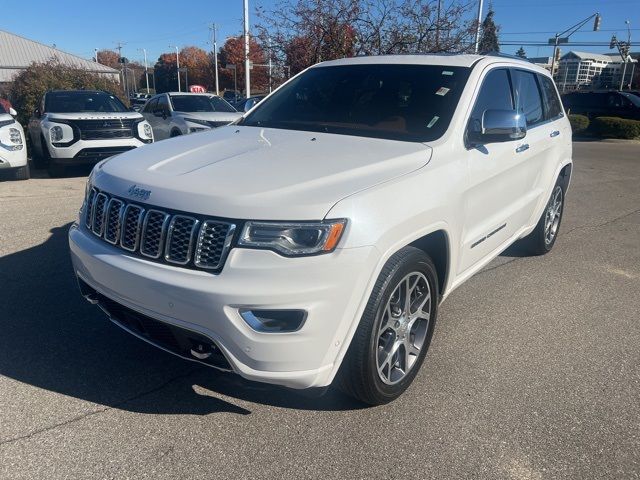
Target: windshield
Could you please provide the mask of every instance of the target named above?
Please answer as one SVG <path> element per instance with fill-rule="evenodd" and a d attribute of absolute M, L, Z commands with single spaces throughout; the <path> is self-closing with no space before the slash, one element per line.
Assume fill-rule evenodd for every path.
<path fill-rule="evenodd" d="M 221 98 L 219 97 L 204 95 L 171 95 L 170 97 L 173 108 L 173 110 L 181 112 L 234 112 L 236 111 L 231 105 Z"/>
<path fill-rule="evenodd" d="M 241 121 L 240 125 L 323 132 L 421 142 L 432 141 L 443 135 L 449 124 L 471 69 L 464 67 L 448 67 L 428 65 L 368 64 L 324 67 L 315 67 L 295 78 L 258 105 L 255 110 Z"/>
<path fill-rule="evenodd" d="M 103 92 L 67 91 L 61 92 L 51 92 L 47 93 L 45 103 L 45 111 L 53 113 L 101 112 L 124 112 L 129 111 L 119 99 L 113 95 Z"/>

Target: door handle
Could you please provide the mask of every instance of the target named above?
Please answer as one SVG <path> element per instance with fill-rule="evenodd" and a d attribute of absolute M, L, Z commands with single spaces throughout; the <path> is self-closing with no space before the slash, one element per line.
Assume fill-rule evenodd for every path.
<path fill-rule="evenodd" d="M 556 130 L 556 131 L 551 132 L 550 137 L 555 137 L 560 135 L 560 131 Z"/>
<path fill-rule="evenodd" d="M 518 146 L 516 149 L 516 153 L 519 153 L 525 151 L 529 149 L 529 144 L 525 144 Z"/>

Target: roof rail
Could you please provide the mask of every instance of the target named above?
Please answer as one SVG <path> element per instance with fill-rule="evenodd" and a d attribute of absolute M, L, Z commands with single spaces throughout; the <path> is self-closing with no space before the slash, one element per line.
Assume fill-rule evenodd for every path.
<path fill-rule="evenodd" d="M 500 52 L 493 51 L 485 54 L 483 55 L 497 57 L 506 58 L 524 61 L 531 63 L 531 61 L 525 57 L 520 57 L 520 56 L 502 53 Z"/>

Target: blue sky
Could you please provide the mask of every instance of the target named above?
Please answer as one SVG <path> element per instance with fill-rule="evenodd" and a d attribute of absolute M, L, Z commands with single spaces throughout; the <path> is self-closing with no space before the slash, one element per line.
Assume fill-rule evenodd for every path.
<path fill-rule="evenodd" d="M 146 48 L 150 64 L 154 63 L 161 52 L 170 51 L 169 45 L 187 46 L 192 44 L 210 50 L 208 24 L 217 22 L 219 46 L 227 36 L 238 34 L 242 29 L 242 0 L 191 0 L 183 2 L 112 0 L 107 2 L 56 0 L 30 0 L 20 3 L 19 8 L 3 8 L 0 17 L 0 28 L 88 58 L 93 56 L 94 49 L 114 48 L 117 42 L 124 42 L 123 54 L 131 59 L 142 59 L 142 52 L 138 49 Z M 501 41 L 543 41 L 598 10 L 603 18 L 601 32 L 591 32 L 591 23 L 585 27 L 586 32 L 574 34 L 572 40 L 588 42 L 608 42 L 613 32 L 626 39 L 625 19 L 631 21 L 632 41 L 640 41 L 640 0 L 495 0 L 493 4 L 497 22 L 501 27 Z M 524 47 L 529 57 L 551 55 L 551 47 Z M 250 0 L 251 13 L 255 21 L 254 8 L 259 5 L 267 8 L 275 4 L 277 0 Z M 607 52 L 608 47 L 570 47 L 575 50 Z M 506 53 L 516 52 L 518 45 L 501 48 Z M 485 12 L 489 2 L 485 0 Z"/>

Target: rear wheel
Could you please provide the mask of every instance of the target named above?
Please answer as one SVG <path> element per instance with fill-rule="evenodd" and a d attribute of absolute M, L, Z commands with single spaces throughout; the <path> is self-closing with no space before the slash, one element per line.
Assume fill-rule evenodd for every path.
<path fill-rule="evenodd" d="M 562 218 L 564 203 L 564 190 L 559 180 L 554 187 L 550 198 L 540 219 L 533 232 L 523 239 L 522 241 L 531 254 L 536 255 L 542 255 L 548 253 L 553 247 L 557 238 Z"/>
<path fill-rule="evenodd" d="M 380 274 L 340 370 L 338 380 L 339 387 L 348 394 L 370 405 L 378 405 L 390 402 L 402 394 L 411 384 L 423 362 L 431 340 L 436 319 L 439 295 L 436 269 L 430 257 L 416 247 L 405 247 L 390 258 Z"/>

